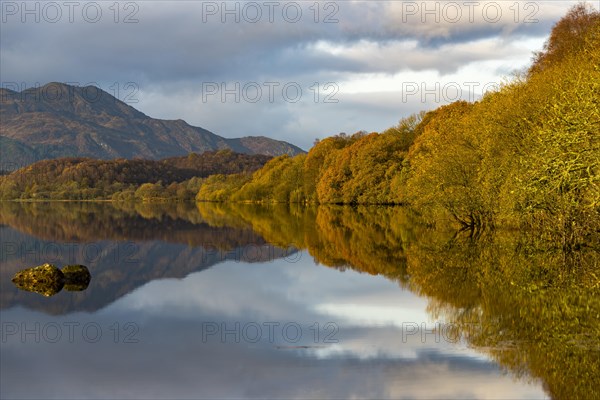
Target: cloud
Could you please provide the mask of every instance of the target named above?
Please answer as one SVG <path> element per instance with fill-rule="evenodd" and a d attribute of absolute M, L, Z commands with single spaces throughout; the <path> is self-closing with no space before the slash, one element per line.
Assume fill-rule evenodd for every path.
<path fill-rule="evenodd" d="M 140 76 L 151 82 L 226 78 L 231 79 L 274 75 L 276 71 L 284 75 L 324 70 L 345 71 L 354 68 L 348 59 L 359 59 L 364 46 L 379 46 L 393 59 L 395 50 L 403 50 L 412 56 L 412 51 L 425 52 L 424 48 L 438 49 L 443 46 L 450 47 L 492 38 L 514 39 L 523 36 L 545 35 L 551 22 L 559 17 L 565 9 L 549 3 L 533 3 L 537 8 L 530 10 L 539 22 L 525 25 L 526 10 L 516 21 L 510 3 L 501 3 L 502 19 L 498 22 L 489 22 L 482 18 L 487 7 L 498 2 L 478 2 L 481 6 L 472 8 L 473 20 L 467 16 L 471 7 L 457 7 L 466 15 L 455 22 L 447 21 L 445 9 L 447 5 L 441 2 L 336 2 L 321 3 L 318 23 L 314 23 L 315 13 L 307 4 L 290 2 L 302 8 L 302 17 L 297 23 L 290 23 L 286 12 L 274 10 L 272 24 L 268 19 L 268 8 L 262 6 L 262 16 L 257 23 L 245 22 L 244 3 L 232 2 L 240 11 L 226 15 L 222 3 L 213 3 L 219 10 L 215 15 L 207 13 L 207 2 L 177 2 L 178 8 L 163 2 L 140 2 L 136 13 L 137 23 L 113 23 L 114 13 L 102 4 L 103 17 L 98 23 L 88 23 L 79 17 L 71 24 L 64 18 L 55 23 L 22 23 L 18 15 L 8 16 L 3 28 L 3 75 L 18 77 L 19 66 L 27 65 L 32 58 L 51 62 L 49 66 L 35 63 L 38 75 L 24 78 L 42 81 L 44 74 L 93 77 L 102 80 L 114 80 L 123 75 Z M 323 57 L 319 52 L 318 43 L 328 43 L 343 50 L 352 49 L 354 57 L 345 57 L 343 51 Z M 447 54 L 445 50 L 434 59 L 413 63 L 412 68 L 435 67 L 435 60 L 441 69 Z M 425 13 L 431 3 L 438 8 L 438 22 Z M 322 23 L 328 14 L 332 14 L 338 23 Z M 493 56 L 488 52 L 484 52 L 478 58 Z M 362 61 L 371 56 L 367 50 Z M 417 11 L 408 12 L 415 6 Z M 467 57 L 463 63 L 472 61 Z M 241 22 L 235 22 L 236 15 Z"/>
<path fill-rule="evenodd" d="M 21 2 L 3 2 L 0 46 L 2 83 L 16 82 L 28 87 L 53 81 L 95 83 L 111 93 L 110 88 L 121 88 L 133 81 L 140 90 L 139 103 L 131 104 L 150 116 L 184 120 L 227 136 L 259 134 L 288 139 L 302 146 L 311 145 L 313 137 L 354 128 L 373 130 L 381 128 L 374 120 L 399 120 L 404 109 L 388 110 L 386 115 L 361 113 L 362 124 L 349 124 L 345 118 L 355 118 L 355 103 L 316 107 L 304 102 L 301 108 L 280 99 L 275 102 L 246 102 L 244 106 L 227 101 L 208 105 L 199 101 L 204 83 L 281 83 L 296 82 L 305 88 L 307 100 L 314 82 L 339 84 L 339 98 L 347 96 L 343 83 L 362 80 L 367 86 L 374 75 L 385 74 L 388 80 L 398 75 L 431 72 L 438 77 L 458 74 L 479 63 L 495 63 L 490 75 L 499 80 L 513 64 L 524 65 L 529 61 L 532 51 L 540 48 L 552 25 L 565 13 L 571 2 L 551 1 L 519 3 L 486 1 L 478 2 L 379 2 L 357 1 L 333 2 L 286 2 L 268 6 L 269 2 L 174 2 L 146 1 L 119 4 L 118 11 L 110 3 L 96 2 L 102 14 L 97 22 L 90 23 L 94 8 L 77 7 L 72 14 L 58 1 L 63 16 L 54 23 L 52 10 L 39 6 L 39 12 L 26 13 Z M 411 112 L 419 111 L 417 103 L 408 108 Z"/>

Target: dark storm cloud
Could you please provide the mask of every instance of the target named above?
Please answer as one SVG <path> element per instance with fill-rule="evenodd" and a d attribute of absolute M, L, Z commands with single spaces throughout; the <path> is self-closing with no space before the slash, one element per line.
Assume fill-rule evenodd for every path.
<path fill-rule="evenodd" d="M 4 80 L 40 81 L 97 79 L 106 81 L 138 78 L 150 82 L 208 79 L 249 79 L 277 74 L 291 76 L 319 71 L 352 72 L 367 72 L 378 70 L 375 66 L 346 59 L 343 54 L 316 54 L 313 44 L 323 41 L 344 47 L 350 47 L 362 41 L 377 43 L 385 47 L 392 43 L 415 40 L 422 51 L 498 36 L 515 37 L 544 35 L 552 20 L 544 18 L 533 24 L 516 24 L 508 13 L 499 21 L 493 23 L 482 19 L 476 12 L 472 22 L 465 16 L 456 22 L 451 22 L 442 14 L 437 24 L 431 16 L 423 21 L 422 16 L 400 2 L 354 3 L 337 3 L 337 9 L 320 10 L 319 20 L 334 11 L 335 23 L 314 22 L 315 16 L 308 3 L 300 3 L 303 11 L 302 18 L 296 23 L 287 22 L 281 12 L 273 11 L 273 23 L 269 23 L 266 8 L 262 7 L 263 16 L 255 23 L 249 23 L 241 3 L 239 24 L 234 21 L 235 15 L 229 15 L 225 24 L 221 22 L 221 13 L 207 15 L 207 2 L 138 2 L 137 23 L 116 23 L 107 3 L 101 3 L 104 17 L 96 23 L 88 23 L 76 12 L 73 24 L 66 19 L 66 14 L 56 23 L 48 23 L 42 14 L 39 24 L 26 14 L 26 23 L 21 22 L 18 15 L 2 15 L 6 20 L 2 27 L 2 74 Z M 432 57 L 428 62 L 412 68 L 440 68 L 439 58 Z M 470 61 L 457 58 L 453 64 Z M 545 8 L 540 6 L 538 11 L 541 16 Z M 219 9 L 221 3 L 214 3 Z M 122 9 L 120 19 L 124 18 Z"/>

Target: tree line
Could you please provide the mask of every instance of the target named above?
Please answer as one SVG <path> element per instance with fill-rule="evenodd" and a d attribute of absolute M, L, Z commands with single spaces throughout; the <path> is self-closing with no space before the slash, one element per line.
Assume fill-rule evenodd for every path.
<path fill-rule="evenodd" d="M 193 200 L 203 179 L 214 174 L 252 173 L 262 167 L 272 157 L 264 155 L 252 155 L 235 153 L 228 149 L 219 151 L 210 151 L 200 154 L 192 153 L 187 156 L 167 158 L 160 161 L 136 159 L 99 160 L 86 158 L 64 158 L 41 161 L 20 169 L 0 178 L 0 198 L 6 200 L 16 199 L 25 200 L 146 200 L 176 199 L 181 200 Z"/>

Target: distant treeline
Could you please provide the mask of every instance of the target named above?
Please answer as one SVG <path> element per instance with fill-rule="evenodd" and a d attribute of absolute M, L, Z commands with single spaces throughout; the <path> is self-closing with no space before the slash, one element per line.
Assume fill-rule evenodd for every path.
<path fill-rule="evenodd" d="M 272 157 L 263 155 L 251 155 L 235 153 L 230 150 L 204 152 L 200 154 L 191 153 L 187 156 L 169 158 L 158 161 L 133 159 L 99 160 L 84 158 L 65 158 L 41 161 L 13 172 L 9 175 L 0 177 L 0 199 L 22 199 L 99 200 L 106 199 L 121 200 L 132 199 L 145 200 L 170 199 L 193 200 L 203 179 L 218 173 L 222 174 L 251 173 L 261 168 Z"/>
<path fill-rule="evenodd" d="M 396 126 L 381 133 L 340 135 L 321 140 L 305 155 L 275 158 L 253 174 L 210 177 L 200 186 L 197 201 L 294 202 L 353 204 L 408 204 L 434 220 L 447 215 L 467 227 L 478 227 L 500 223 L 542 228 L 559 234 L 566 246 L 600 233 L 600 13 L 580 3 L 555 25 L 543 51 L 537 54 L 530 69 L 474 103 L 460 101 L 404 119 Z"/>

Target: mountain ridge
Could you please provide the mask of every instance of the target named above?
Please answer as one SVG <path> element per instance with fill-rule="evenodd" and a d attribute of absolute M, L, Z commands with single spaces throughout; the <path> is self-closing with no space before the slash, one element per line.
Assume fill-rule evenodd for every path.
<path fill-rule="evenodd" d="M 261 136 L 256 137 L 224 138 L 200 127 L 195 127 L 180 119 L 166 120 L 152 118 L 95 86 L 72 86 L 64 83 L 52 82 L 40 87 L 26 89 L 20 92 L 4 88 L 0 89 L 0 161 L 4 164 L 14 163 L 24 166 L 40 160 L 67 157 L 87 157 L 100 159 L 139 158 L 154 160 L 208 151 L 227 149 L 240 153 L 276 156 L 284 154 L 295 155 L 305 151 L 289 143 Z"/>

